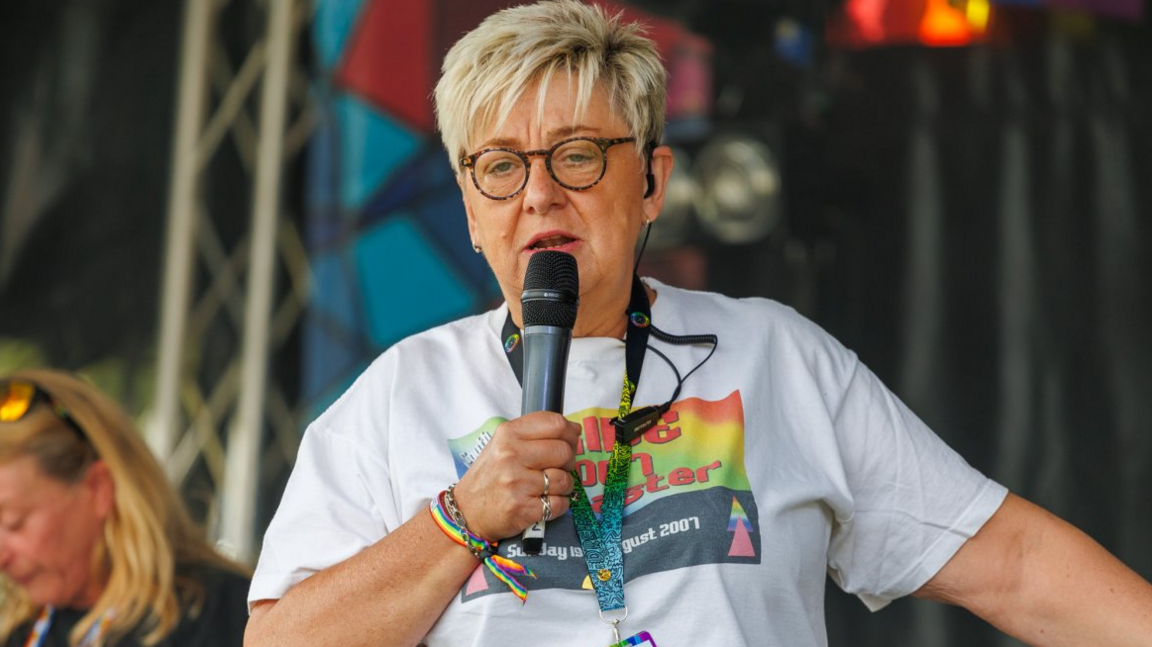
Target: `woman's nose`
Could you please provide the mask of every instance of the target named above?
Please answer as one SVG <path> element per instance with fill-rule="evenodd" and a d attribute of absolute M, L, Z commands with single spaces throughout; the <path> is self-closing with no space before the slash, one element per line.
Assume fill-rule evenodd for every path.
<path fill-rule="evenodd" d="M 548 170 L 543 158 L 535 157 L 531 159 L 527 183 L 524 189 L 524 210 L 542 215 L 555 208 L 562 206 L 566 197 L 564 189 L 557 183 Z"/>

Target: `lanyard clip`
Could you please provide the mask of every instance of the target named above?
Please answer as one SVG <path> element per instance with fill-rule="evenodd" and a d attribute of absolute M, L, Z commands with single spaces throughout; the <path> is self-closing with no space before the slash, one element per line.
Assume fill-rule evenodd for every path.
<path fill-rule="evenodd" d="M 610 422 L 616 429 L 616 438 L 618 442 L 631 443 L 649 429 L 656 425 L 665 410 L 663 406 L 648 406 L 634 411 L 623 417 L 613 417 Z"/>
<path fill-rule="evenodd" d="M 618 617 L 610 618 L 612 619 L 606 618 L 603 610 L 600 610 L 600 617 L 601 621 L 612 626 L 614 637 L 613 647 L 616 647 L 621 641 L 618 628 L 620 623 L 624 621 L 628 616 L 628 609 L 626 605 L 623 608 L 623 614 Z"/>

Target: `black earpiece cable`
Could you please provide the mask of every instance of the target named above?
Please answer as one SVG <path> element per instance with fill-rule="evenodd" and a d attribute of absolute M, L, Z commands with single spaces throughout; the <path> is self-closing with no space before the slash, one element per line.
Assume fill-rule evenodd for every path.
<path fill-rule="evenodd" d="M 649 344 L 649 348 L 665 361 L 673 371 L 676 376 L 678 384 L 671 398 L 664 404 L 660 406 L 661 413 L 666 412 L 678 397 L 685 381 L 712 357 L 718 346 L 718 336 L 714 334 L 675 335 L 661 330 L 654 325 L 650 325 L 652 335 L 663 342 L 679 346 L 708 344 L 712 347 L 707 356 L 685 375 L 681 377 L 679 372 L 667 356 L 656 348 Z"/>
<path fill-rule="evenodd" d="M 682 346 L 687 345 L 710 344 L 712 347 L 708 355 L 690 371 L 682 377 L 671 360 L 660 350 L 649 344 L 647 348 L 651 350 L 669 366 L 676 377 L 677 385 L 671 397 L 662 405 L 645 407 L 633 411 L 623 418 L 614 418 L 612 422 L 625 442 L 630 442 L 656 424 L 662 415 L 667 412 L 677 399 L 686 380 L 712 357 L 718 346 L 718 335 L 712 334 L 677 335 L 660 330 L 654 325 L 649 325 L 651 334 L 665 343 Z"/>

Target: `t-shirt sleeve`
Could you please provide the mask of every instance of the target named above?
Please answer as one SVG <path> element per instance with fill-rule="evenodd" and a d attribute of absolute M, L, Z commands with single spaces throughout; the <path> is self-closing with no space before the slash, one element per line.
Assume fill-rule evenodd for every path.
<path fill-rule="evenodd" d="M 846 509 L 836 510 L 828 556 L 829 575 L 843 589 L 858 596 L 871 610 L 878 610 L 897 598 L 913 593 L 931 579 L 969 538 L 973 536 L 1001 505 L 1008 491 L 970 466 L 937 436 L 852 355 L 844 395 L 834 415 L 834 431 L 841 458 L 849 498 Z"/>
<path fill-rule="evenodd" d="M 249 608 L 258 600 L 281 598 L 289 589 L 313 574 L 351 557 L 376 542 L 400 524 L 392 499 L 392 489 L 386 463 L 378 456 L 329 426 L 329 417 L 322 417 L 306 431 L 280 505 L 267 530 L 248 597 Z"/>

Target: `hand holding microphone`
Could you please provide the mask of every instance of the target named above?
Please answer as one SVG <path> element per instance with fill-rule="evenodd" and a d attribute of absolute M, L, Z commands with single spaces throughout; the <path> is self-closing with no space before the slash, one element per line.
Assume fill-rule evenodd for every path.
<path fill-rule="evenodd" d="M 463 476 L 455 489 L 455 497 L 460 510 L 467 519 L 469 530 L 488 541 L 499 541 L 519 534 L 542 518 L 543 473 L 549 476 L 549 499 L 553 519 L 566 513 L 574 483 L 571 471 L 574 467 L 576 448 L 581 431 L 579 426 L 552 412 L 536 412 L 502 423 L 494 433 L 492 439 Z"/>
<path fill-rule="evenodd" d="M 532 254 L 527 268 L 521 301 L 522 337 L 524 351 L 522 415 L 543 411 L 563 413 L 565 379 L 568 355 L 579 303 L 579 278 L 575 258 L 568 253 L 545 250 Z M 555 515 L 549 497 L 552 484 L 547 472 L 543 471 L 542 514 L 540 520 L 523 532 L 523 547 L 527 554 L 538 554 L 542 549 L 546 522 Z"/>
<path fill-rule="evenodd" d="M 472 531 L 489 540 L 499 540 L 523 531 L 524 552 L 534 554 L 541 551 L 546 521 L 566 514 L 574 484 L 572 474 L 581 427 L 562 418 L 567 358 L 578 307 L 579 281 L 575 259 L 568 253 L 544 250 L 532 254 L 527 268 L 522 296 L 522 417 L 502 423 L 488 444 L 462 478 L 455 495 Z"/>

